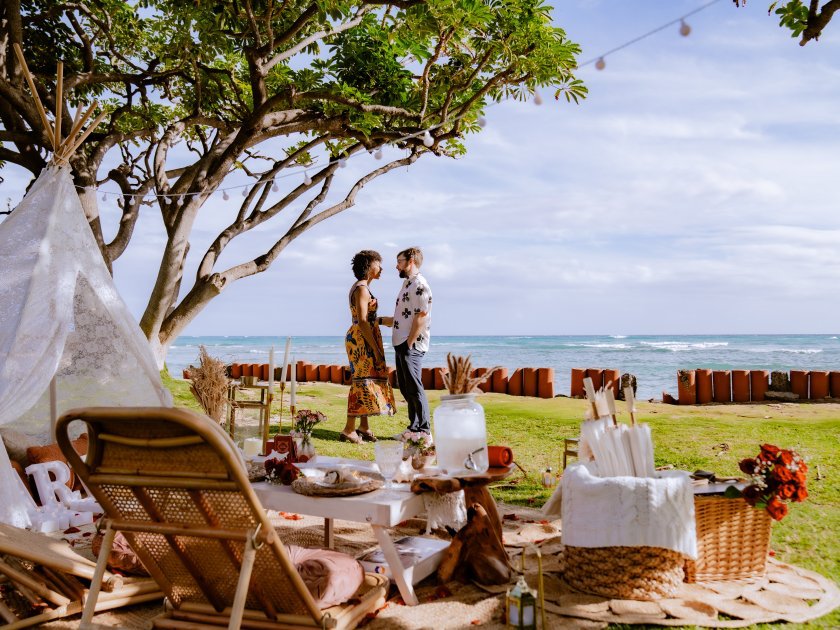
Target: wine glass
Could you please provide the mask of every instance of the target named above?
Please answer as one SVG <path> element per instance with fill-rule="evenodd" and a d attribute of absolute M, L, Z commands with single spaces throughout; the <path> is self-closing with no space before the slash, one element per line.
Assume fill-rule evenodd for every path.
<path fill-rule="evenodd" d="M 387 442 L 381 441 L 374 444 L 376 463 L 386 482 L 385 487 L 387 491 L 393 488 L 392 481 L 402 461 L 403 452 L 404 448 L 402 442 Z"/>

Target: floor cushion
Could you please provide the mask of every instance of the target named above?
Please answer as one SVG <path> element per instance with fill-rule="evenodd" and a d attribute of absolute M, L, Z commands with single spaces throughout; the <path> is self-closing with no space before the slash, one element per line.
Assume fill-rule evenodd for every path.
<path fill-rule="evenodd" d="M 319 608 L 323 609 L 346 602 L 356 594 L 364 579 L 364 570 L 360 563 L 349 555 L 329 549 L 313 549 L 286 545 L 286 549 L 292 563 L 296 568 Z"/>

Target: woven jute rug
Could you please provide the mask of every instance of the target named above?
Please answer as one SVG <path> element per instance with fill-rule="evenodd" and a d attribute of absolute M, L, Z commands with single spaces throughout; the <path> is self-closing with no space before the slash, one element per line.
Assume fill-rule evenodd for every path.
<path fill-rule="evenodd" d="M 684 584 L 675 598 L 653 602 L 608 599 L 579 592 L 563 580 L 560 558 L 563 548 L 559 521 L 545 521 L 538 510 L 500 505 L 504 528 L 504 540 L 513 567 L 519 569 L 524 563 L 526 578 L 533 587 L 537 584 L 536 546 L 541 550 L 545 602 L 546 628 L 603 628 L 610 624 L 636 624 L 670 626 L 744 627 L 760 623 L 785 622 L 803 623 L 826 615 L 840 604 L 840 589 L 831 581 L 818 574 L 770 559 L 766 577 L 752 581 Z M 415 587 L 420 605 L 408 608 L 393 586 L 387 605 L 361 625 L 368 630 L 443 630 L 476 626 L 496 630 L 504 629 L 504 595 L 508 586 L 488 588 L 454 582 L 439 586 L 432 576 Z M 272 520 L 286 543 L 312 547 L 323 546 L 323 521 L 318 518 L 271 511 Z M 147 604 L 101 613 L 94 618 L 100 628 L 146 629 L 163 609 L 161 604 Z M 376 546 L 372 531 L 367 525 L 336 520 L 334 531 L 336 549 L 355 555 Z M 393 536 L 421 534 L 426 527 L 423 518 L 401 522 Z M 79 616 L 44 624 L 46 628 L 77 628 Z M 76 539 L 74 547 L 84 554 L 84 541 Z"/>

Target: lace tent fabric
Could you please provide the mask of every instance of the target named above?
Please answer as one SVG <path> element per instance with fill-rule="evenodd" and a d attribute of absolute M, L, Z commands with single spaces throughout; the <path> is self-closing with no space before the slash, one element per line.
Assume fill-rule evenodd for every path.
<path fill-rule="evenodd" d="M 9 426 L 42 442 L 51 440 L 50 383 L 55 378 L 57 414 L 78 406 L 172 406 L 171 396 L 162 384 L 150 346 L 118 293 L 88 225 L 67 167 L 50 166 L 44 170 L 19 205 L 0 225 L 0 408 L 0 426 Z M 5 448 L 0 448 L 0 521 L 23 527 L 29 520 L 17 495 L 17 486 Z"/>

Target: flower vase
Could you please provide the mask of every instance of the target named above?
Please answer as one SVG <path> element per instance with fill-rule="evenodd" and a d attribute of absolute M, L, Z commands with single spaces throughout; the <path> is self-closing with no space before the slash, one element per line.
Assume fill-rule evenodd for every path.
<path fill-rule="evenodd" d="M 312 438 L 311 433 L 304 433 L 294 437 L 297 462 L 306 462 L 313 458 L 316 454 L 315 448 L 312 442 Z"/>

